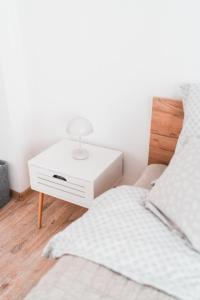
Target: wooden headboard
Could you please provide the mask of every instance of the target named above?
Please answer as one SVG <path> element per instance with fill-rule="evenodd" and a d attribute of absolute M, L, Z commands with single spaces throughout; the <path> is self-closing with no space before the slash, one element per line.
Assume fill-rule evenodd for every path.
<path fill-rule="evenodd" d="M 149 159 L 148 163 L 151 164 L 153 163 L 169 164 L 170 160 L 173 155 L 180 132 L 182 127 L 183 119 L 184 115 L 182 102 L 181 100 L 177 100 L 162 98 L 155 97 L 153 100 L 152 112 L 151 129 L 150 138 L 149 155 Z"/>

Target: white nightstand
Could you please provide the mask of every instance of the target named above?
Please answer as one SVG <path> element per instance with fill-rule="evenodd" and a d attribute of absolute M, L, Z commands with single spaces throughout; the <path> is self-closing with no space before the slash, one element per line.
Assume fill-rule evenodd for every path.
<path fill-rule="evenodd" d="M 72 158 L 72 150 L 77 146 L 77 142 L 65 139 L 52 146 L 32 159 L 28 162 L 31 184 L 31 188 L 39 192 L 38 226 L 40 229 L 42 222 L 42 212 L 44 197 L 44 193 L 66 201 L 85 207 L 89 208 L 96 197 L 105 191 L 119 183 L 122 177 L 122 172 L 123 156 L 122 152 L 97 146 L 86 144 L 83 145 L 89 152 L 89 158 L 85 160 L 76 160 Z"/>

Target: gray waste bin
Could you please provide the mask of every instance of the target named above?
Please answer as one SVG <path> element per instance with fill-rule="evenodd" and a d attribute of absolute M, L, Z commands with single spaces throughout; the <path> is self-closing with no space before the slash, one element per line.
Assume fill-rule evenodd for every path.
<path fill-rule="evenodd" d="M 9 186 L 8 171 L 8 166 L 7 162 L 0 160 L 0 207 L 4 206 L 10 199 L 10 190 Z"/>

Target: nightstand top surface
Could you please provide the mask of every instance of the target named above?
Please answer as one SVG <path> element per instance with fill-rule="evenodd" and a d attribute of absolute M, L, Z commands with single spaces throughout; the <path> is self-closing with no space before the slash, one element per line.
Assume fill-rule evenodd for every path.
<path fill-rule="evenodd" d="M 66 139 L 64 139 L 59 142 L 51 146 L 47 149 L 39 154 L 29 161 L 30 165 L 54 171 L 62 174 L 66 174 L 73 177 L 80 178 L 90 181 L 94 180 L 99 176 L 117 159 L 122 156 L 122 152 L 115 150 L 98 146 L 83 143 L 83 147 L 89 151 L 89 158 L 84 160 L 76 160 L 72 158 L 72 150 L 78 146 L 77 142 Z"/>

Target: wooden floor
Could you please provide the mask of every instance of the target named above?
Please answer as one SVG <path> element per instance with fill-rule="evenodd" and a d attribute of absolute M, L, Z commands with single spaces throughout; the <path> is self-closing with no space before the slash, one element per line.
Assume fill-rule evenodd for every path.
<path fill-rule="evenodd" d="M 34 192 L 22 201 L 11 200 L 7 205 L 0 209 L 0 300 L 18 300 L 23 299 L 28 292 L 50 268 L 54 265 L 55 261 L 41 257 L 42 250 L 51 236 L 64 228 L 70 223 L 82 215 L 87 210 L 64 201 L 62 201 L 45 195 L 43 219 L 43 225 L 42 229 L 38 230 L 37 225 L 37 193 Z"/>

